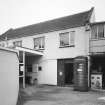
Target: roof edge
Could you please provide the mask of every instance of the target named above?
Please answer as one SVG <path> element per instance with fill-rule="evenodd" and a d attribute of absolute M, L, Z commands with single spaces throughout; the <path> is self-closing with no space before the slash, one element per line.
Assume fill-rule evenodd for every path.
<path fill-rule="evenodd" d="M 94 8 L 93 6 L 90 10 L 90 11 L 87 18 L 86 24 L 89 23 L 90 23 L 90 19 L 92 14 L 94 10 Z"/>
<path fill-rule="evenodd" d="M 71 16 L 84 13 L 87 12 L 91 11 L 89 12 L 91 12 L 90 17 L 92 13 L 92 12 L 94 9 L 94 7 L 93 7 L 89 10 L 85 11 L 77 13 L 76 13 L 69 15 L 64 16 L 52 19 L 51 19 L 44 21 L 33 24 L 25 26 L 20 27 L 13 29 L 15 28 L 11 28 L 7 31 L 13 30 L 11 31 L 14 31 L 18 29 L 25 28 L 35 25 L 44 23 L 56 20 L 56 19 L 60 19 Z"/>
<path fill-rule="evenodd" d="M 7 40 L 10 40 L 20 38 L 32 36 L 40 34 L 43 34 L 43 31 L 42 33 L 40 32 L 41 33 L 31 34 L 29 36 L 25 36 L 25 35 L 21 37 L 8 38 Z M 69 29 L 70 27 L 69 27 L 65 27 L 65 28 L 54 30 L 52 30 L 44 32 L 45 33 L 47 33 L 57 31 Z M 86 25 L 84 24 L 79 26 L 73 27 L 71 27 L 72 28 L 76 28 L 81 27 Z M 5 41 L 5 39 L 1 40 L 0 41 Z"/>
<path fill-rule="evenodd" d="M 96 22 L 89 24 L 91 25 L 100 24 L 104 24 L 105 22 L 105 21 L 98 21 L 100 22 Z"/>
<path fill-rule="evenodd" d="M 85 22 L 77 26 L 72 27 L 74 26 L 68 27 L 66 27 L 53 30 L 47 30 L 47 32 L 41 32 L 34 34 L 28 36 L 30 36 L 38 34 L 46 33 L 56 31 L 62 30 L 70 28 L 78 27 L 86 25 L 87 23 L 91 23 L 89 21 L 91 16 L 94 9 L 94 8 L 93 6 L 90 10 L 82 12 L 76 13 L 71 15 L 65 16 L 58 18 L 57 18 L 50 20 L 45 21 L 34 24 L 21 27 L 13 29 L 12 28 L 7 31 L 0 36 L 0 40 L 3 41 L 7 40 L 8 33 L 9 34 L 10 34 L 15 31 L 22 29 L 28 28 L 34 26 L 34 25 L 38 25 L 43 24 L 49 22 L 55 22 L 55 20 L 57 20 L 62 19 L 66 17 L 66 18 L 70 16 L 72 17 L 73 16 L 80 14 L 86 13 L 87 12 L 88 13 L 86 18 L 87 19 L 83 21 Z M 12 39 L 25 37 L 25 34 L 24 36 L 11 38 Z M 26 35 L 26 37 L 27 37 L 27 36 Z M 9 39 L 10 41 L 10 38 Z"/>
<path fill-rule="evenodd" d="M 17 50 L 4 47 L 1 47 L 0 45 L 0 50 L 3 50 L 16 53 L 18 54 L 18 51 Z"/>

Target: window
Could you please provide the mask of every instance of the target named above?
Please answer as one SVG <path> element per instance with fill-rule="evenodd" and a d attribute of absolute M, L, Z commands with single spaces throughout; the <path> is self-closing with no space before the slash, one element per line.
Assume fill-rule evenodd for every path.
<path fill-rule="evenodd" d="M 1 47 L 5 47 L 5 44 L 3 43 L 0 44 Z"/>
<path fill-rule="evenodd" d="M 74 42 L 75 38 L 74 40 L 75 36 L 75 32 L 73 31 L 71 31 L 70 34 L 70 46 L 74 45 L 75 44 Z"/>
<path fill-rule="evenodd" d="M 93 26 L 92 29 L 92 33 L 91 37 L 92 39 L 96 39 L 97 37 L 97 26 Z"/>
<path fill-rule="evenodd" d="M 98 28 L 98 36 L 99 38 L 103 38 L 104 36 L 104 25 L 99 25 Z"/>
<path fill-rule="evenodd" d="M 105 34 L 104 29 L 104 25 L 102 24 L 98 25 L 96 25 L 92 26 L 92 30 L 91 37 L 92 39 L 103 38 L 104 38 L 104 32 Z"/>
<path fill-rule="evenodd" d="M 44 49 L 45 47 L 45 37 L 37 37 L 39 38 L 34 38 L 34 49 L 38 50 L 39 49 Z"/>
<path fill-rule="evenodd" d="M 22 41 L 17 41 L 13 42 L 13 44 L 16 48 L 17 45 L 18 47 L 22 47 Z"/>
<path fill-rule="evenodd" d="M 73 31 L 70 32 L 60 33 L 60 47 L 74 46 L 74 42 L 75 38 L 74 40 L 75 36 L 75 32 Z"/>

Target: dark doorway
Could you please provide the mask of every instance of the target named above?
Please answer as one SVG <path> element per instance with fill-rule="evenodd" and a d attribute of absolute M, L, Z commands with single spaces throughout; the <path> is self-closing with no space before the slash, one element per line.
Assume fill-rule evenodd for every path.
<path fill-rule="evenodd" d="M 92 56 L 91 59 L 91 74 L 98 74 L 102 75 L 102 82 L 101 80 L 102 84 L 102 88 L 105 89 L 105 55 L 99 55 L 95 56 Z"/>
<path fill-rule="evenodd" d="M 65 84 L 69 85 L 73 84 L 73 78 L 74 76 L 73 73 L 74 75 L 73 70 L 73 63 L 65 63 Z"/>

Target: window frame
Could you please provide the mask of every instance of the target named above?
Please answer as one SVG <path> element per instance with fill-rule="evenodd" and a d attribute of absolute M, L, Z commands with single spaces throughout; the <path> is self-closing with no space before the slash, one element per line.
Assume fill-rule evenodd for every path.
<path fill-rule="evenodd" d="M 93 33 L 92 32 L 92 27 L 91 30 L 91 38 L 92 40 L 101 39 L 105 39 L 105 24 L 99 24 L 97 25 L 96 26 L 96 32 L 97 30 L 96 35 L 97 33 L 96 37 L 92 37 Z M 103 30 L 104 28 L 103 32 L 104 31 L 103 37 L 100 37 L 99 34 L 99 26 L 102 25 L 103 25 Z M 94 27 L 94 26 L 93 25 L 93 27 Z"/>
<path fill-rule="evenodd" d="M 66 31 L 68 32 L 59 33 L 59 48 L 60 48 L 73 47 L 75 46 L 75 34 L 74 35 L 74 43 L 73 41 L 74 44 L 71 44 L 71 32 L 74 32 L 75 33 L 75 31 Z M 61 39 L 60 36 L 61 34 L 65 34 L 65 33 L 69 33 L 68 36 L 69 34 L 69 38 L 68 41 L 69 39 L 69 44 L 67 45 L 61 45 L 61 41 L 60 43 Z"/>
<path fill-rule="evenodd" d="M 2 47 L 5 47 L 5 43 L 0 43 L 1 48 Z"/>
<path fill-rule="evenodd" d="M 16 47 L 22 47 L 22 40 L 17 40 L 19 41 L 13 41 L 13 46 Z M 20 45 L 19 45 L 16 43 L 20 43 Z"/>
<path fill-rule="evenodd" d="M 44 50 L 45 49 L 45 36 L 39 36 L 41 37 L 37 37 L 33 38 L 34 46 L 34 50 Z M 39 47 L 40 48 L 35 48 L 35 39 L 41 39 L 41 48 Z M 42 44 L 44 43 L 44 45 Z M 44 47 L 42 47 L 43 45 Z M 43 41 L 44 39 L 44 42 Z"/>
<path fill-rule="evenodd" d="M 97 38 L 101 39 L 99 38 L 105 38 L 105 27 L 104 29 L 105 25 L 103 24 L 101 24 L 97 26 Z M 100 37 L 99 32 L 100 25 L 103 25 L 103 29 L 104 33 L 103 31 L 103 37 Z"/>

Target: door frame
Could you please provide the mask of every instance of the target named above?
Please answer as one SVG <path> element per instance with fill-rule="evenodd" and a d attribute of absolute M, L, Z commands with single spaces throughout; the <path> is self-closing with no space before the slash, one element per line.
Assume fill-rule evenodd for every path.
<path fill-rule="evenodd" d="M 65 82 L 65 66 L 64 68 L 65 63 L 73 63 L 73 66 L 74 66 L 74 58 L 71 58 L 67 59 L 57 59 L 57 85 L 60 86 L 65 86 L 66 85 Z M 73 68 L 74 68 L 74 67 L 73 67 Z"/>

